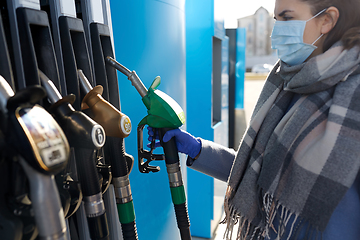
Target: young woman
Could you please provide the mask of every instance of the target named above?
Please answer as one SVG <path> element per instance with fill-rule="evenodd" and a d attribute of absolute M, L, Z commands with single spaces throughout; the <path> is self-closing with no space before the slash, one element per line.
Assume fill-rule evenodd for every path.
<path fill-rule="evenodd" d="M 273 48 L 277 50 L 280 59 L 268 77 L 253 113 L 250 124 L 237 152 L 206 140 L 194 137 L 188 133 L 178 129 L 168 132 L 164 137 L 164 142 L 175 136 L 179 151 L 189 155 L 187 165 L 194 169 L 228 182 L 228 186 L 225 198 L 225 207 L 227 230 L 227 238 L 231 238 L 231 232 L 237 232 L 237 239 L 293 239 L 360 240 L 360 181 L 359 177 L 360 155 L 360 0 L 276 0 L 274 15 L 276 20 L 271 37 Z M 151 128 L 148 135 L 154 135 Z"/>

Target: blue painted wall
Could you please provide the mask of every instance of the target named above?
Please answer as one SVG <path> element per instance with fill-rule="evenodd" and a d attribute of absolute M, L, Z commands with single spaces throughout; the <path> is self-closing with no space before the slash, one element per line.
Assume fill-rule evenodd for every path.
<path fill-rule="evenodd" d="M 176 100 L 186 113 L 186 76 L 185 53 L 185 0 L 136 0 L 128 1 L 110 0 L 116 59 L 131 70 L 135 70 L 147 89 L 157 75 L 161 76 L 162 81 L 158 89 L 166 93 Z M 139 239 L 156 240 L 180 239 L 171 200 L 168 178 L 164 162 L 154 163 L 160 165 L 161 171 L 157 173 L 142 174 L 138 172 L 137 155 L 136 128 L 141 119 L 147 115 L 146 109 L 141 100 L 140 96 L 127 78 L 118 71 L 121 105 L 121 110 L 130 117 L 133 125 L 133 130 L 129 137 L 125 139 L 126 151 L 135 157 L 135 165 L 130 175 L 130 182 L 134 201 Z M 186 171 L 184 155 L 181 160 L 183 177 L 186 181 Z M 143 136 L 148 136 L 146 131 Z"/>
<path fill-rule="evenodd" d="M 192 0 L 186 2 L 186 78 L 187 83 L 186 87 L 187 95 L 187 130 L 195 136 L 220 143 L 226 146 L 228 142 L 228 130 L 227 126 L 228 120 L 228 67 L 227 58 L 228 40 L 225 36 L 225 32 L 223 20 L 216 13 L 214 7 L 215 3 L 214 0 Z M 214 217 L 214 179 L 208 176 L 190 169 L 188 169 L 188 204 L 191 223 L 191 233 L 195 236 L 206 238 L 212 238 L 212 221 Z M 221 40 L 221 48 L 225 53 L 221 56 L 225 59 L 220 59 L 221 69 L 221 121 L 217 124 L 213 126 L 213 100 L 212 96 L 213 84 L 213 43 L 215 37 L 215 41 Z"/>
<path fill-rule="evenodd" d="M 192 134 L 209 140 L 213 140 L 213 131 L 211 127 L 211 104 L 211 100 L 212 52 L 212 41 L 214 20 L 213 15 L 214 10 L 212 1 L 204 0 L 186 1 L 186 40 L 187 44 L 186 48 L 187 54 L 187 106 L 187 130 Z M 192 183 L 188 187 L 188 207 L 191 224 L 191 233 L 196 236 L 210 238 L 211 236 L 211 226 L 209 222 L 213 217 L 213 196 L 214 192 L 213 181 L 211 177 L 201 174 L 188 168 L 188 182 Z"/>

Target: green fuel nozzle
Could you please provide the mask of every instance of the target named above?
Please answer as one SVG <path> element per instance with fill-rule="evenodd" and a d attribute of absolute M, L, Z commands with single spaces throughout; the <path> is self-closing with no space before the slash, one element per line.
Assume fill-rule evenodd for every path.
<path fill-rule="evenodd" d="M 135 71 L 131 71 L 111 57 L 106 57 L 106 63 L 115 68 L 128 77 L 128 78 L 139 93 L 142 98 L 142 100 L 148 111 L 148 115 L 143 118 L 138 125 L 137 133 L 139 170 L 143 173 L 157 172 L 161 169 L 157 166 L 153 166 L 149 165 L 150 162 L 156 160 L 165 160 L 165 156 L 161 154 L 153 154 L 154 147 L 151 147 L 151 151 L 144 150 L 143 145 L 143 130 L 146 124 L 155 129 L 171 129 L 181 127 L 185 121 L 185 116 L 183 111 L 179 104 L 173 99 L 162 91 L 156 89 L 160 84 L 161 81 L 159 76 L 154 79 L 149 89 L 146 88 L 138 76 Z M 143 160 L 147 158 L 147 161 Z"/>
<path fill-rule="evenodd" d="M 179 104 L 173 99 L 162 91 L 156 89 L 160 83 L 160 77 L 156 77 L 148 90 L 134 71 L 131 71 L 110 57 L 106 57 L 106 63 L 117 69 L 121 72 L 126 75 L 141 96 L 142 100 L 148 111 L 148 115 L 143 118 L 138 125 L 138 147 L 139 169 L 142 173 L 156 172 L 161 169 L 157 166 L 150 166 L 149 163 L 154 160 L 165 160 L 169 181 L 172 199 L 174 207 L 178 226 L 182 240 L 191 240 L 190 228 L 190 224 L 187 210 L 185 190 L 182 180 L 178 150 L 174 138 L 167 142 L 162 141 L 164 134 L 169 130 L 182 126 L 185 121 L 185 116 L 183 111 Z M 160 139 L 160 143 L 164 150 L 164 155 L 157 154 L 153 154 L 154 144 L 152 143 L 150 152 L 143 149 L 143 129 L 146 124 L 158 131 Z"/>
<path fill-rule="evenodd" d="M 111 57 L 107 57 L 106 62 L 127 76 L 142 98 L 144 104 L 148 110 L 148 115 L 140 121 L 139 125 L 144 125 L 146 124 L 154 128 L 177 128 L 183 125 L 185 121 L 185 116 L 183 111 L 179 104 L 173 99 L 162 91 L 156 89 L 160 84 L 161 80 L 159 76 L 155 78 L 151 85 L 149 89 L 146 88 L 140 79 L 137 75 L 135 71 L 131 71 L 119 63 Z"/>

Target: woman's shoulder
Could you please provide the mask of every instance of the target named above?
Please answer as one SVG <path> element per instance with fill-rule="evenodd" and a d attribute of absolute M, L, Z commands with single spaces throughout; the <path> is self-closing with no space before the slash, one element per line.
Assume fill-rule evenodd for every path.
<path fill-rule="evenodd" d="M 336 86 L 335 91 L 335 95 L 336 95 L 344 100 L 347 99 L 352 102 L 356 101 L 356 102 L 360 101 L 360 65 L 358 69 L 357 69 L 352 73 L 347 76 L 339 82 Z"/>
<path fill-rule="evenodd" d="M 349 74 L 342 79 L 339 83 L 338 85 L 344 87 L 359 87 L 360 83 L 360 65 L 358 65 L 358 67 L 350 74 Z"/>

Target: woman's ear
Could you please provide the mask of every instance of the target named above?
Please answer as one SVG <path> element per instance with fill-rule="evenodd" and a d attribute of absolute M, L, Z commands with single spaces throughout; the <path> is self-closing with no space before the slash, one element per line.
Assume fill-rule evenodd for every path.
<path fill-rule="evenodd" d="M 331 31 L 336 24 L 338 20 L 339 16 L 339 11 L 336 7 L 332 6 L 326 10 L 326 11 L 323 17 L 322 27 L 321 28 L 321 32 L 322 34 L 326 34 Z"/>

